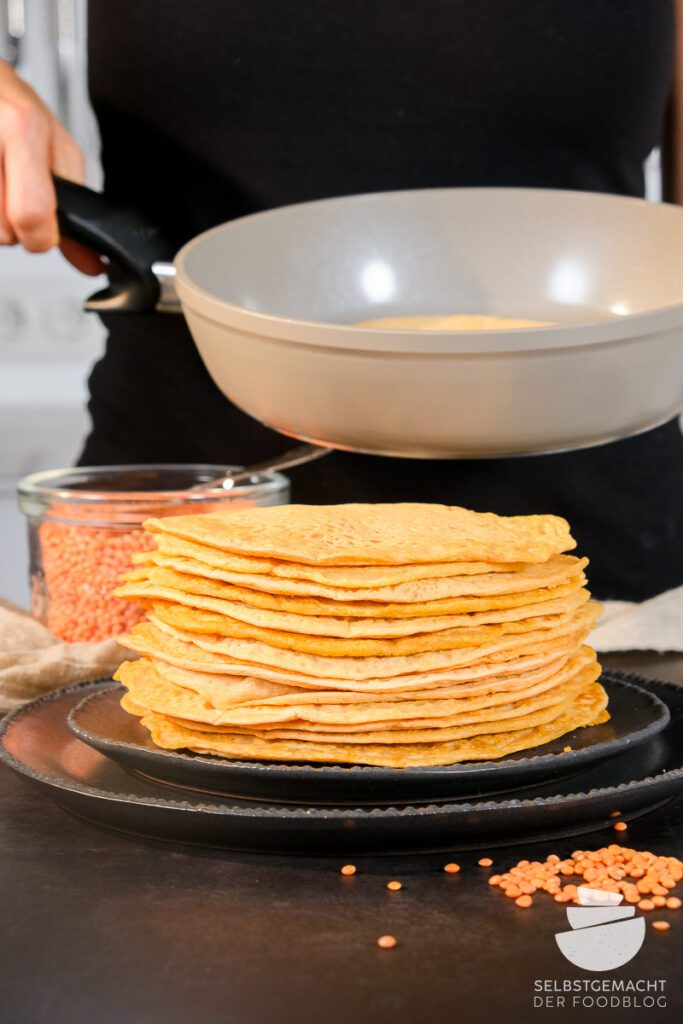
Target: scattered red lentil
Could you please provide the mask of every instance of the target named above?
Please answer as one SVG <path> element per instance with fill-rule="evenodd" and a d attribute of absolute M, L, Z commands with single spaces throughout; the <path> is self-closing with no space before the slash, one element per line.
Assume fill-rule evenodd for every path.
<path fill-rule="evenodd" d="M 611 812 L 610 817 L 615 818 L 617 818 L 621 816 L 621 812 L 619 810 L 615 810 Z"/>
<path fill-rule="evenodd" d="M 478 864 L 483 867 L 488 867 L 492 866 L 493 862 L 492 858 L 484 857 L 479 859 Z"/>
<path fill-rule="evenodd" d="M 507 871 L 490 877 L 487 883 L 493 887 L 498 886 L 507 897 L 517 901 L 522 897 L 529 897 L 537 891 L 545 891 L 558 903 L 578 902 L 578 886 L 584 884 L 592 888 L 623 895 L 626 903 L 637 904 L 643 911 L 664 907 L 674 910 L 682 907 L 681 899 L 668 894 L 683 878 L 683 862 L 674 857 L 660 856 L 653 853 L 611 844 L 596 851 L 575 850 L 570 857 L 563 860 L 553 853 L 543 862 L 521 860 Z"/>
<path fill-rule="evenodd" d="M 453 874 L 457 873 L 461 870 L 459 864 L 452 862 L 446 864 L 443 869 L 446 873 Z"/>
<path fill-rule="evenodd" d="M 563 747 L 563 752 L 571 752 L 573 748 L 569 745 Z"/>
<path fill-rule="evenodd" d="M 516 905 L 522 908 L 528 908 L 532 906 L 533 901 L 531 895 L 523 894 L 515 900 Z"/>
<path fill-rule="evenodd" d="M 385 949 L 389 949 L 393 948 L 397 945 L 397 941 L 395 937 L 391 935 L 382 935 L 377 940 L 377 944 L 380 948 Z"/>
<path fill-rule="evenodd" d="M 652 926 L 655 930 L 662 931 L 666 931 L 670 929 L 670 923 L 666 921 L 660 920 L 652 922 Z"/>
<path fill-rule="evenodd" d="M 402 883 L 396 880 L 392 880 L 387 883 L 387 889 L 394 891 L 399 891 L 402 887 Z"/>
<path fill-rule="evenodd" d="M 622 821 L 617 821 L 612 828 L 617 832 L 626 831 L 628 827 L 626 823 Z"/>
<path fill-rule="evenodd" d="M 357 870 L 356 866 L 352 864 L 348 864 L 343 866 L 340 870 L 342 875 L 347 876 L 351 876 L 355 874 Z"/>

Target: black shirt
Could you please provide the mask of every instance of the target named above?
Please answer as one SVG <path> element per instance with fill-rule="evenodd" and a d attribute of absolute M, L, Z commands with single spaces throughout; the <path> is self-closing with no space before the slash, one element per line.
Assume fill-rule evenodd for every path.
<path fill-rule="evenodd" d="M 495 185 L 557 187 L 643 195 L 643 161 L 660 140 L 672 73 L 674 28 L 672 0 L 392 0 L 205 0 L 192 6 L 183 0 L 90 0 L 89 48 L 91 93 L 102 136 L 106 191 L 157 219 L 178 246 L 207 227 L 256 210 L 330 195 L 434 186 Z M 505 513 L 554 512 L 568 517 L 582 552 L 590 556 L 593 591 L 603 596 L 639 599 L 683 582 L 683 441 L 676 422 L 639 437 L 577 453 L 498 461 L 414 461 L 340 453 L 291 473 L 294 499 L 308 502 L 426 500 Z M 245 464 L 292 446 L 236 409 L 218 392 L 205 371 L 181 317 L 106 317 L 109 335 L 106 354 L 92 372 L 90 412 L 94 424 L 80 463 L 183 461 Z"/>

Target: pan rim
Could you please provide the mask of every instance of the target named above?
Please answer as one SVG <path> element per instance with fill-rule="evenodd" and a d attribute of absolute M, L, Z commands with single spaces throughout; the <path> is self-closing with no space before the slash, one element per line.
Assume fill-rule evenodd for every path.
<path fill-rule="evenodd" d="M 573 203 L 638 207 L 653 212 L 653 216 L 680 216 L 683 229 L 683 209 L 672 204 L 658 204 L 636 197 L 557 189 L 473 187 L 399 190 L 340 196 L 287 205 L 244 216 L 213 227 L 193 238 L 180 249 L 175 257 L 176 287 L 184 311 L 197 314 L 224 327 L 231 327 L 274 341 L 288 341 L 306 347 L 336 348 L 370 352 L 467 355 L 471 356 L 502 353 L 540 352 L 634 341 L 683 327 L 683 301 L 636 313 L 616 314 L 608 318 L 558 324 L 542 328 L 522 328 L 469 332 L 372 329 L 332 321 L 304 319 L 257 311 L 216 296 L 194 280 L 187 269 L 188 258 L 210 239 L 238 225 L 264 218 L 277 219 L 297 208 L 321 208 L 349 203 L 380 202 L 397 197 L 453 194 L 479 196 L 521 195 L 540 201 L 551 195 Z"/>

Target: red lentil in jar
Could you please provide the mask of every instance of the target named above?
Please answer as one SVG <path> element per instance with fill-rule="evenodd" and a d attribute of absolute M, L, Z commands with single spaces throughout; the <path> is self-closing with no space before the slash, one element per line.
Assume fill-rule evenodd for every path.
<path fill-rule="evenodd" d="M 148 466 L 90 467 L 42 472 L 23 478 L 18 487 L 19 504 L 28 521 L 32 612 L 56 637 L 71 642 L 97 641 L 115 637 L 130 629 L 143 615 L 141 608 L 111 595 L 123 573 L 133 568 L 131 554 L 153 546 L 153 541 L 140 527 L 147 517 L 225 511 L 231 508 L 285 504 L 289 499 L 289 482 L 279 473 L 254 477 L 253 481 L 225 491 L 215 489 L 188 493 L 188 489 L 219 476 L 226 467 L 202 465 L 152 465 Z"/>

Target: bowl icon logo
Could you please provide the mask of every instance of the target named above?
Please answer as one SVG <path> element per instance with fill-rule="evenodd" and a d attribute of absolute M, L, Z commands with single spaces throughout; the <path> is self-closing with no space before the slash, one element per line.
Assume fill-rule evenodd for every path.
<path fill-rule="evenodd" d="M 572 930 L 558 933 L 555 937 L 558 947 L 567 960 L 576 966 L 586 970 L 597 972 L 613 970 L 626 964 L 639 952 L 645 937 L 645 918 L 635 916 L 635 906 L 620 907 L 623 895 L 579 886 L 578 894 L 580 906 L 567 908 L 567 918 Z"/>

